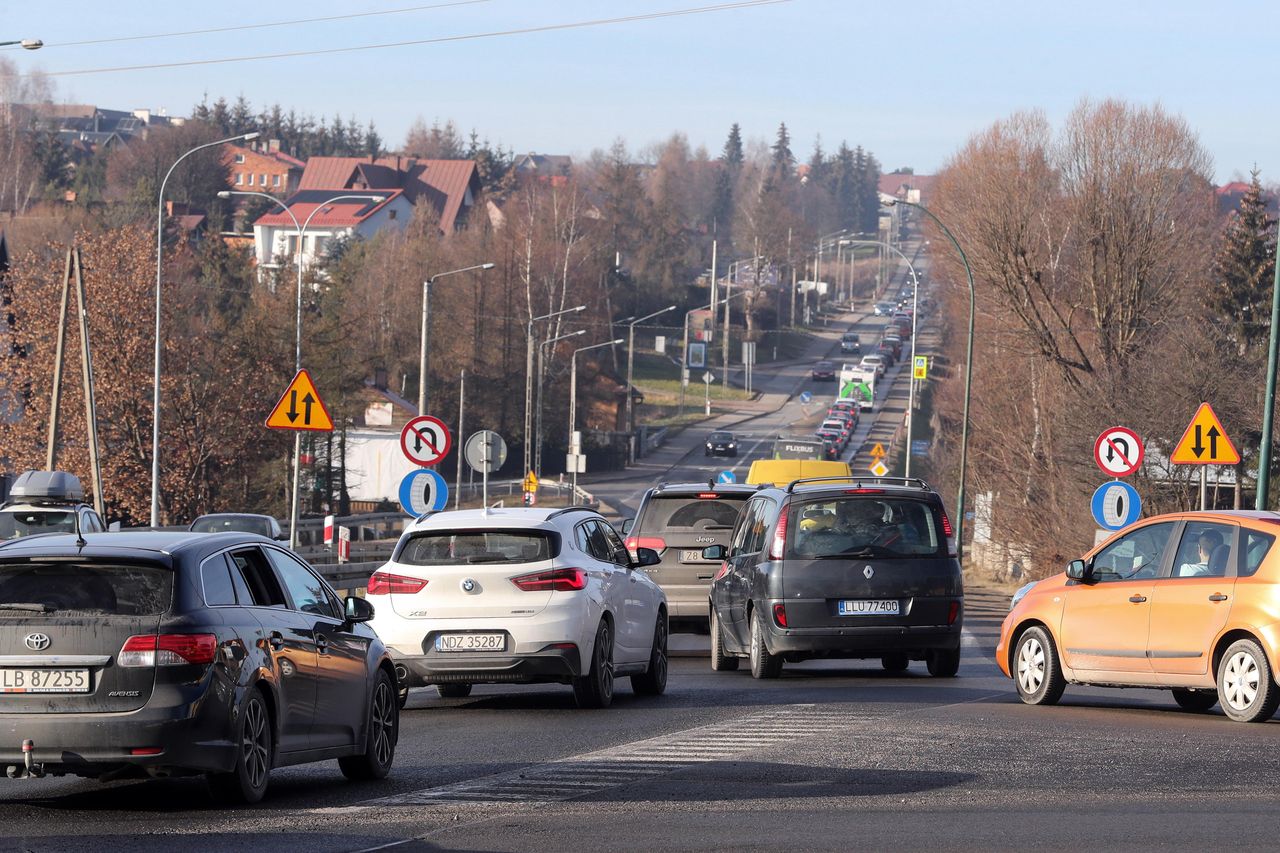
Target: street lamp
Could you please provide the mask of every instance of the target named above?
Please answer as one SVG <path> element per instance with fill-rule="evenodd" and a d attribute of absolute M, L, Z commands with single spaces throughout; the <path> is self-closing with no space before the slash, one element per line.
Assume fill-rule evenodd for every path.
<path fill-rule="evenodd" d="M 306 230 L 312 218 L 327 205 L 337 201 L 354 200 L 364 200 L 383 201 L 387 195 L 371 195 L 345 194 L 326 199 L 317 204 L 301 225 L 287 204 L 266 193 L 251 191 L 234 191 L 224 190 L 217 194 L 219 198 L 228 199 L 234 196 L 248 196 L 265 198 L 278 204 L 293 222 L 298 232 L 296 265 L 297 271 L 295 337 L 295 375 L 301 371 L 301 341 L 303 274 L 303 256 Z M 299 514 L 301 432 L 294 430 L 293 476 L 289 531 L 291 548 L 297 548 L 297 529 Z"/>
<path fill-rule="evenodd" d="M 421 336 L 420 343 L 420 374 L 417 407 L 419 416 L 427 414 L 426 410 L 428 381 L 428 350 L 430 323 L 430 287 L 437 279 L 457 274 L 479 270 L 488 270 L 494 268 L 495 264 L 489 262 L 434 274 L 424 281 Z"/>
<path fill-rule="evenodd" d="M 683 324 L 683 348 L 681 356 L 681 390 L 679 410 L 680 416 L 684 413 L 686 389 L 689 379 L 687 375 L 689 371 L 688 356 L 690 343 L 689 338 L 689 319 L 692 314 L 698 311 L 707 310 L 713 306 L 709 305 L 691 309 L 685 313 Z M 730 309 L 729 302 L 746 294 L 746 290 L 741 290 L 737 293 L 728 295 L 721 302 L 725 307 L 726 317 Z M 727 389 L 728 377 L 728 357 L 726 344 L 725 353 L 725 371 L 724 384 Z M 704 368 L 706 362 L 704 357 Z"/>
<path fill-rule="evenodd" d="M 969 425 L 969 412 L 973 359 L 974 325 L 976 302 L 973 275 L 966 255 L 954 235 L 940 219 L 923 205 L 889 196 L 882 196 L 883 203 L 891 207 L 898 204 L 905 204 L 918 209 L 928 216 L 946 236 L 958 253 L 965 270 L 969 292 L 969 312 L 963 411 L 959 485 L 957 503 L 957 557 L 963 559 L 963 534 L 965 523 L 965 511 L 964 506 L 967 464 L 967 448 Z"/>
<path fill-rule="evenodd" d="M 523 443 L 524 455 L 524 467 L 526 472 L 533 470 L 531 457 L 532 451 L 529 438 L 532 424 L 531 408 L 533 376 L 533 324 L 537 322 L 566 314 L 580 312 L 586 309 L 586 304 L 552 312 L 536 317 L 531 315 L 527 322 L 526 339 L 526 376 Z"/>
<path fill-rule="evenodd" d="M 537 393 L 534 432 L 533 470 L 537 471 L 537 476 L 541 478 L 542 436 L 542 393 L 545 369 L 545 348 L 566 339 L 586 334 L 587 329 L 580 329 L 539 343 L 537 363 Z"/>
<path fill-rule="evenodd" d="M 22 39 L 20 40 L 13 40 L 0 42 L 0 47 L 11 46 L 19 46 L 24 49 L 29 50 L 36 50 L 44 46 L 43 40 L 37 39 Z"/>
<path fill-rule="evenodd" d="M 159 527 L 159 426 L 162 340 L 161 333 L 161 286 L 165 187 L 169 178 L 178 165 L 189 156 L 199 151 L 236 141 L 247 141 L 259 137 L 259 132 L 250 132 L 196 146 L 178 157 L 166 173 L 160 187 L 158 197 L 155 314 L 155 331 L 153 391 L 152 470 L 150 517 L 150 527 Z"/>
<path fill-rule="evenodd" d="M 628 340 L 627 371 L 626 406 L 625 410 L 628 434 L 634 433 L 634 417 L 632 395 L 633 371 L 634 327 L 640 323 L 676 309 L 678 307 L 674 304 L 629 322 Z M 634 461 L 634 440 L 629 438 L 629 462 Z M 712 304 L 714 313 L 715 298 L 713 297 Z"/>
<path fill-rule="evenodd" d="M 574 350 L 571 357 L 570 395 L 569 418 L 569 443 L 570 452 L 576 450 L 580 452 L 580 445 L 576 446 L 573 439 L 576 428 L 576 359 L 580 353 L 595 349 L 617 345 L 623 343 L 622 339 L 615 340 L 579 348 Z M 577 499 L 577 467 L 575 459 L 571 480 L 571 501 Z"/>

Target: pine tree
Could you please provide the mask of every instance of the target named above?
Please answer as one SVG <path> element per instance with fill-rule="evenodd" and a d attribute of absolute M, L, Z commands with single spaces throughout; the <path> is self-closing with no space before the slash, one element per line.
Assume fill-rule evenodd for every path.
<path fill-rule="evenodd" d="M 1265 343 L 1269 333 L 1270 306 L 1276 259 L 1276 221 L 1268 215 L 1259 178 L 1259 172 L 1256 168 L 1251 174 L 1251 185 L 1241 201 L 1239 210 L 1232 213 L 1222 237 L 1222 242 L 1214 261 L 1212 282 L 1206 298 L 1208 310 L 1226 327 L 1241 356 Z"/>
<path fill-rule="evenodd" d="M 835 199 L 838 225 L 843 228 L 853 228 L 859 224 L 859 193 L 860 189 L 853 150 L 849 148 L 846 142 L 842 141 L 834 157 L 830 174 L 833 195 Z"/>
<path fill-rule="evenodd" d="M 827 159 L 821 143 L 820 135 L 815 138 L 814 149 L 809 161 L 807 179 L 809 183 L 815 186 L 825 185 L 829 174 L 830 161 Z"/>
<path fill-rule="evenodd" d="M 776 184 L 780 185 L 789 182 L 794 173 L 795 159 L 790 146 L 790 137 L 785 122 L 781 122 L 779 127 L 775 142 L 771 149 L 772 155 L 770 170 L 770 179 Z"/>
<path fill-rule="evenodd" d="M 736 122 L 731 125 L 728 137 L 725 143 L 721 158 L 724 164 L 733 169 L 740 167 L 744 161 L 744 152 L 741 134 L 740 125 Z"/>

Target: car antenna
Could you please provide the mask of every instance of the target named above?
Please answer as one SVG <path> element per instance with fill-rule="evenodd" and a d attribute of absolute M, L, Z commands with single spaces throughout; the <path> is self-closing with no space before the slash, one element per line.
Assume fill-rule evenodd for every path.
<path fill-rule="evenodd" d="M 74 522 L 76 537 L 76 543 L 78 548 L 83 548 L 87 543 L 83 535 L 81 527 L 81 520 L 79 510 L 73 510 Z"/>

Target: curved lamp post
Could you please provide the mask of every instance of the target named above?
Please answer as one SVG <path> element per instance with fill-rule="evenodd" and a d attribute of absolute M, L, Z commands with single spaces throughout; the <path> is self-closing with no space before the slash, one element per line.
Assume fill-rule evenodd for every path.
<path fill-rule="evenodd" d="M 196 146 L 178 157 L 166 173 L 161 183 L 158 198 L 156 282 L 155 303 L 155 327 L 152 450 L 152 473 L 150 515 L 150 527 L 159 527 L 159 426 L 162 340 L 161 333 L 161 287 L 164 211 L 164 192 L 168 180 L 178 165 L 189 156 L 199 151 L 237 141 L 248 141 L 259 137 L 259 132 L 250 132 Z"/>
<path fill-rule="evenodd" d="M 524 454 L 524 467 L 527 472 L 540 468 L 540 455 L 540 427 L 535 427 L 533 421 L 537 419 L 531 414 L 531 406 L 533 395 L 534 374 L 533 329 L 534 323 L 562 315 L 584 311 L 588 307 L 584 304 L 538 316 L 531 315 L 527 322 L 526 339 L 526 362 L 523 448 Z M 537 450 L 530 442 L 531 431 L 536 434 Z M 541 368 L 539 367 L 537 382 L 541 383 Z M 542 390 L 539 384 L 538 393 Z"/>
<path fill-rule="evenodd" d="M 973 275 L 966 255 L 954 235 L 938 217 L 921 204 L 891 197 L 883 197 L 883 202 L 888 206 L 903 204 L 919 209 L 933 221 L 949 240 L 959 255 L 965 270 L 969 292 L 969 312 L 964 393 L 959 485 L 957 501 L 957 557 L 963 559 L 963 535 L 965 524 L 965 494 L 967 463 L 967 447 L 969 427 L 969 410 L 973 361 L 974 326 L 976 301 Z"/>
<path fill-rule="evenodd" d="M 43 40 L 37 39 L 22 39 L 20 40 L 13 40 L 0 42 L 0 47 L 13 46 L 19 46 L 24 49 L 29 50 L 36 50 L 44 46 Z"/>
<path fill-rule="evenodd" d="M 541 478 L 542 439 L 542 393 L 545 371 L 545 355 L 546 347 L 567 339 L 586 334 L 587 329 L 580 329 L 539 343 L 538 348 L 537 365 L 536 413 L 534 419 L 534 450 L 532 463 L 538 477 Z"/>
<path fill-rule="evenodd" d="M 614 346 L 624 343 L 623 339 L 619 338 L 614 340 L 578 348 L 573 351 L 571 357 L 570 392 L 569 421 L 569 446 L 573 448 L 573 437 L 576 427 L 576 360 L 579 353 L 610 346 Z M 577 499 L 577 467 L 575 464 L 571 482 L 571 501 Z"/>

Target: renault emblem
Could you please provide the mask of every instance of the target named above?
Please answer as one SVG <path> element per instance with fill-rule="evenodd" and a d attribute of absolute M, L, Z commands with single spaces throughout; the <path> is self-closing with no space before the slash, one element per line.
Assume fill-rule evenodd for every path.
<path fill-rule="evenodd" d="M 476 583 L 472 578 L 467 578 L 462 581 L 461 586 L 462 590 L 469 593 L 474 591 L 476 587 Z"/>
<path fill-rule="evenodd" d="M 40 633 L 33 633 L 26 636 L 24 640 L 26 646 L 30 649 L 36 651 L 42 651 L 50 647 L 51 643 L 51 639 L 46 634 Z"/>
<path fill-rule="evenodd" d="M 863 573 L 864 577 L 869 580 L 874 576 L 874 569 L 870 565 L 864 566 Z"/>

